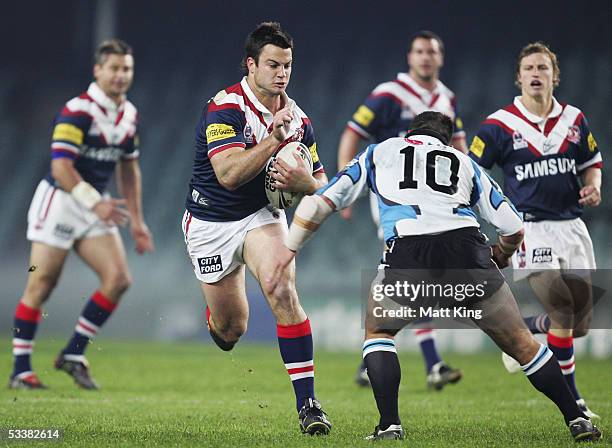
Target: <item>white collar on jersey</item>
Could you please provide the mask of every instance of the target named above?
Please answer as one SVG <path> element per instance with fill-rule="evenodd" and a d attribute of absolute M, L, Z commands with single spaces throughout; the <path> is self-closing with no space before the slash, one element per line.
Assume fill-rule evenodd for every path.
<path fill-rule="evenodd" d="M 96 82 L 92 82 L 89 86 L 87 92 L 90 97 L 97 103 L 101 106 L 110 111 L 118 111 L 122 109 L 124 105 L 125 101 L 118 105 L 109 97 L 103 91 Z"/>
<path fill-rule="evenodd" d="M 525 117 L 530 121 L 535 124 L 540 124 L 551 118 L 559 116 L 562 112 L 563 108 L 559 102 L 553 96 L 553 107 L 551 112 L 545 117 L 541 117 L 534 114 L 529 111 L 523 104 L 520 99 L 520 96 L 516 96 L 514 99 L 514 104 Z"/>
<path fill-rule="evenodd" d="M 421 86 L 407 73 L 398 73 L 397 78 L 398 80 L 407 84 L 423 98 L 427 98 L 433 95 L 440 94 L 441 90 L 442 90 L 441 86 L 444 85 L 438 80 L 436 81 L 436 85 L 433 91 L 430 91 Z"/>
<path fill-rule="evenodd" d="M 259 111 L 272 117 L 273 115 L 257 98 L 253 92 L 248 84 L 246 76 L 244 76 L 240 83 L 243 90 L 249 99 L 255 106 Z M 287 94 L 283 92 L 282 94 L 285 104 L 290 105 L 290 109 L 294 110 L 296 104 L 295 101 L 289 98 Z"/>
<path fill-rule="evenodd" d="M 416 133 L 406 137 L 407 140 L 414 140 L 422 143 L 428 145 L 437 145 L 446 146 L 441 140 L 435 137 L 423 134 L 420 134 Z"/>

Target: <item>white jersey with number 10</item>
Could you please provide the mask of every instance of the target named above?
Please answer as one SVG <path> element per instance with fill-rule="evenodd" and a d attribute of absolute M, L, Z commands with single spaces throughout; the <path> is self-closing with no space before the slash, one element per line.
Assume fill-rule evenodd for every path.
<path fill-rule="evenodd" d="M 367 185 L 377 197 L 381 223 L 386 243 L 401 236 L 430 235 L 466 227 L 480 227 L 475 212 L 498 229 L 500 235 L 509 235 L 521 230 L 522 221 L 514 207 L 503 194 L 498 185 L 476 164 L 467 156 L 428 135 L 413 135 L 408 138 L 391 138 L 379 144 L 370 145 L 337 174 L 328 185 L 320 189 L 317 194 L 325 196 L 333 202 L 338 210 L 347 207 L 355 201 Z"/>

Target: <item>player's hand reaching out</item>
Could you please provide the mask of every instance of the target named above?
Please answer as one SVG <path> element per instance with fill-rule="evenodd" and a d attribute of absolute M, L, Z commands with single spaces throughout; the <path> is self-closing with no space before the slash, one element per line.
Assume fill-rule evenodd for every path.
<path fill-rule="evenodd" d="M 270 276 L 264 280 L 266 282 L 267 290 L 274 290 L 278 287 L 279 283 L 282 278 L 284 272 L 291 263 L 296 256 L 296 252 L 289 249 L 283 245 L 278 254 Z"/>
<path fill-rule="evenodd" d="M 297 154 L 292 154 L 297 162 L 297 167 L 292 167 L 282 160 L 277 158 L 274 165 L 275 172 L 271 172 L 271 176 L 275 179 L 275 187 L 284 191 L 295 192 L 303 192 L 309 194 L 315 191 L 318 185 L 317 180 L 313 177 L 306 164 Z"/>
<path fill-rule="evenodd" d="M 129 213 L 124 207 L 126 203 L 125 199 L 119 199 L 109 198 L 100 200 L 93 208 L 94 213 L 103 221 L 107 223 L 122 226 L 126 226 L 129 221 Z"/>
<path fill-rule="evenodd" d="M 495 262 L 499 269 L 502 269 L 510 265 L 510 261 L 512 254 L 508 255 L 503 252 L 498 244 L 496 244 L 491 246 L 491 259 Z"/>
<path fill-rule="evenodd" d="M 582 187 L 579 193 L 580 197 L 579 204 L 589 206 L 594 206 L 592 207 L 598 206 L 601 202 L 601 193 L 600 189 L 593 185 L 586 185 Z"/>
<path fill-rule="evenodd" d="M 273 124 L 272 135 L 278 142 L 282 142 L 286 139 L 290 124 L 294 117 L 292 107 L 293 106 L 289 105 L 277 111 L 273 119 Z"/>
<path fill-rule="evenodd" d="M 131 229 L 131 235 L 135 242 L 135 250 L 140 256 L 146 252 L 154 252 L 154 245 L 152 235 L 147 225 L 143 222 L 138 223 L 132 222 Z"/>

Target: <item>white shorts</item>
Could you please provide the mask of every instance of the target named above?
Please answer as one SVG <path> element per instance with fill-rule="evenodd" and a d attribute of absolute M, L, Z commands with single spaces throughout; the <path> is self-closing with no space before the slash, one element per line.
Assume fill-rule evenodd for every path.
<path fill-rule="evenodd" d="M 28 213 L 27 239 L 34 242 L 39 242 L 54 247 L 67 250 L 71 249 L 75 241 L 107 234 L 119 234 L 117 227 L 113 225 L 109 225 L 100 220 L 96 214 L 79 203 L 68 193 L 51 185 L 48 181 L 43 179 L 39 184 L 33 197 Z"/>
<path fill-rule="evenodd" d="M 183 214 L 182 228 L 188 253 L 194 268 L 195 275 L 202 283 L 215 283 L 243 264 L 243 247 L 246 236 L 249 231 L 269 224 L 280 224 L 287 229 L 287 223 L 284 210 L 265 207 L 239 221 L 219 222 L 205 221 L 197 219 L 187 211 Z"/>
<path fill-rule="evenodd" d="M 519 249 L 512 257 L 514 272 L 514 277 L 517 282 L 535 271 L 554 269 L 574 270 L 595 270 L 596 266 L 593 247 L 589 233 L 585 224 L 579 217 L 572 220 L 528 222 L 524 222 L 525 235 L 524 240 Z"/>

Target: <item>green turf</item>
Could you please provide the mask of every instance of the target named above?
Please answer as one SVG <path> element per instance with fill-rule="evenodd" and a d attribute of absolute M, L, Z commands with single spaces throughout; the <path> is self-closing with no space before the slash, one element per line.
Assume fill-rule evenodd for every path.
<path fill-rule="evenodd" d="M 90 347 L 88 354 L 95 377 L 104 389 L 94 392 L 77 390 L 67 375 L 50 367 L 59 344 L 42 340 L 37 343 L 34 364 L 41 378 L 51 389 L 41 392 L 0 390 L 0 428 L 64 428 L 63 445 L 102 447 L 107 446 L 186 447 L 230 446 L 234 447 L 371 446 L 361 439 L 376 425 L 377 413 L 371 391 L 354 386 L 352 379 L 360 353 L 316 352 L 316 377 L 317 393 L 335 427 L 327 438 L 312 438 L 299 433 L 291 385 L 275 346 L 238 345 L 229 355 L 207 344 L 177 344 L 110 342 L 102 340 Z M 402 355 L 403 375 L 400 393 L 400 409 L 407 435 L 406 447 L 457 446 L 461 447 L 534 446 L 560 447 L 575 446 L 555 406 L 533 389 L 522 374 L 508 375 L 496 354 L 448 356 L 449 361 L 463 369 L 465 377 L 458 385 L 448 387 L 442 392 L 425 391 L 422 361 L 417 354 Z M 603 432 L 612 427 L 612 360 L 579 359 L 578 382 L 591 407 L 604 416 L 598 423 Z M 0 377 L 8 378 L 11 361 L 8 340 L 4 340 L 0 360 Z M 27 444 L 2 441 L 0 446 L 23 446 Z"/>

